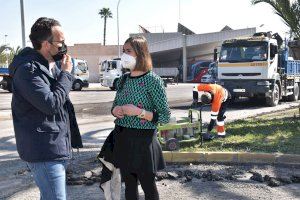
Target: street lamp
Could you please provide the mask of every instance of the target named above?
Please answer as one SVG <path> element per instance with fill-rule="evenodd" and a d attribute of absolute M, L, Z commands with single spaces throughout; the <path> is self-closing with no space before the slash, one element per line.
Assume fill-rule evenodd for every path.
<path fill-rule="evenodd" d="M 6 66 L 8 69 L 8 54 L 9 54 L 8 50 L 7 37 L 8 36 L 6 33 L 5 38 L 5 44 L 6 48 L 5 48 L 6 62 Z"/>
<path fill-rule="evenodd" d="M 121 0 L 118 0 L 117 9 L 117 28 L 118 42 L 118 58 L 120 58 L 120 52 L 119 37 L 119 5 Z"/>
<path fill-rule="evenodd" d="M 4 45 L 7 45 L 6 40 L 8 35 L 7 34 L 3 35 L 5 36 Z"/>

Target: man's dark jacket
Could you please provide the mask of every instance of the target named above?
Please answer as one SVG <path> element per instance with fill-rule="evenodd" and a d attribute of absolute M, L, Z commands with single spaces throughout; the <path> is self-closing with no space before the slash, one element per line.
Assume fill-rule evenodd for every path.
<path fill-rule="evenodd" d="M 62 160 L 71 158 L 71 134 L 74 149 L 82 147 L 82 143 L 81 138 L 76 120 L 73 106 L 69 99 L 68 95 L 72 87 L 73 77 L 70 73 L 61 71 L 55 66 L 55 71 L 52 76 L 49 71 L 49 63 L 42 55 L 32 48 L 27 47 L 21 51 L 18 55 L 14 57 L 13 61 L 9 67 L 10 74 L 13 78 L 12 114 L 17 148 L 20 158 L 28 162 L 38 162 L 45 161 Z"/>

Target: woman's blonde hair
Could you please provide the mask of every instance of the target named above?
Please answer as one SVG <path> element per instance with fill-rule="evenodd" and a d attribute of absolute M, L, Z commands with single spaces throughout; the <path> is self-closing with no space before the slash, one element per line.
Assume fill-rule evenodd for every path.
<path fill-rule="evenodd" d="M 136 65 L 135 70 L 142 71 L 146 72 L 152 69 L 152 61 L 151 56 L 149 52 L 147 41 L 145 37 L 141 36 L 132 36 L 126 40 L 124 44 L 129 43 L 130 45 L 133 49 L 137 57 L 136 60 Z"/>

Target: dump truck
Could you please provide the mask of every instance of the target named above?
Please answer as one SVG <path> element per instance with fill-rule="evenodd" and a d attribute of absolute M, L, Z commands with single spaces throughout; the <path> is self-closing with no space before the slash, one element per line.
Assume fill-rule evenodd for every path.
<path fill-rule="evenodd" d="M 272 35 L 270 31 L 266 33 L 256 33 L 251 37 L 226 40 L 222 43 L 218 64 L 218 79 L 221 85 L 228 89 L 233 98 L 244 97 L 256 98 L 260 100 L 263 99 L 267 106 L 276 106 L 281 98 L 290 101 L 295 101 L 299 99 L 300 65 L 300 60 L 294 60 L 292 56 L 286 41 L 283 46 L 283 39 L 276 33 Z"/>

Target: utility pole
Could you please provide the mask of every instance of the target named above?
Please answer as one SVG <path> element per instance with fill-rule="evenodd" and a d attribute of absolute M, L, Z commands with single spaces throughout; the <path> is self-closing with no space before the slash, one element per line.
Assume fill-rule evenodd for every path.
<path fill-rule="evenodd" d="M 179 17 L 178 21 L 180 24 L 181 20 L 181 1 L 179 0 Z"/>
<path fill-rule="evenodd" d="M 183 74 L 183 82 L 185 83 L 187 80 L 187 55 L 186 40 L 186 36 L 184 33 L 182 36 L 182 56 L 183 54 L 182 58 Z"/>
<path fill-rule="evenodd" d="M 121 0 L 118 0 L 117 9 L 117 28 L 118 42 L 118 58 L 120 58 L 120 52 L 119 37 L 119 5 Z"/>
<path fill-rule="evenodd" d="M 21 21 L 22 37 L 22 48 L 25 48 L 26 45 L 25 40 L 25 27 L 24 12 L 24 7 L 23 0 L 20 0 L 21 17 Z"/>

